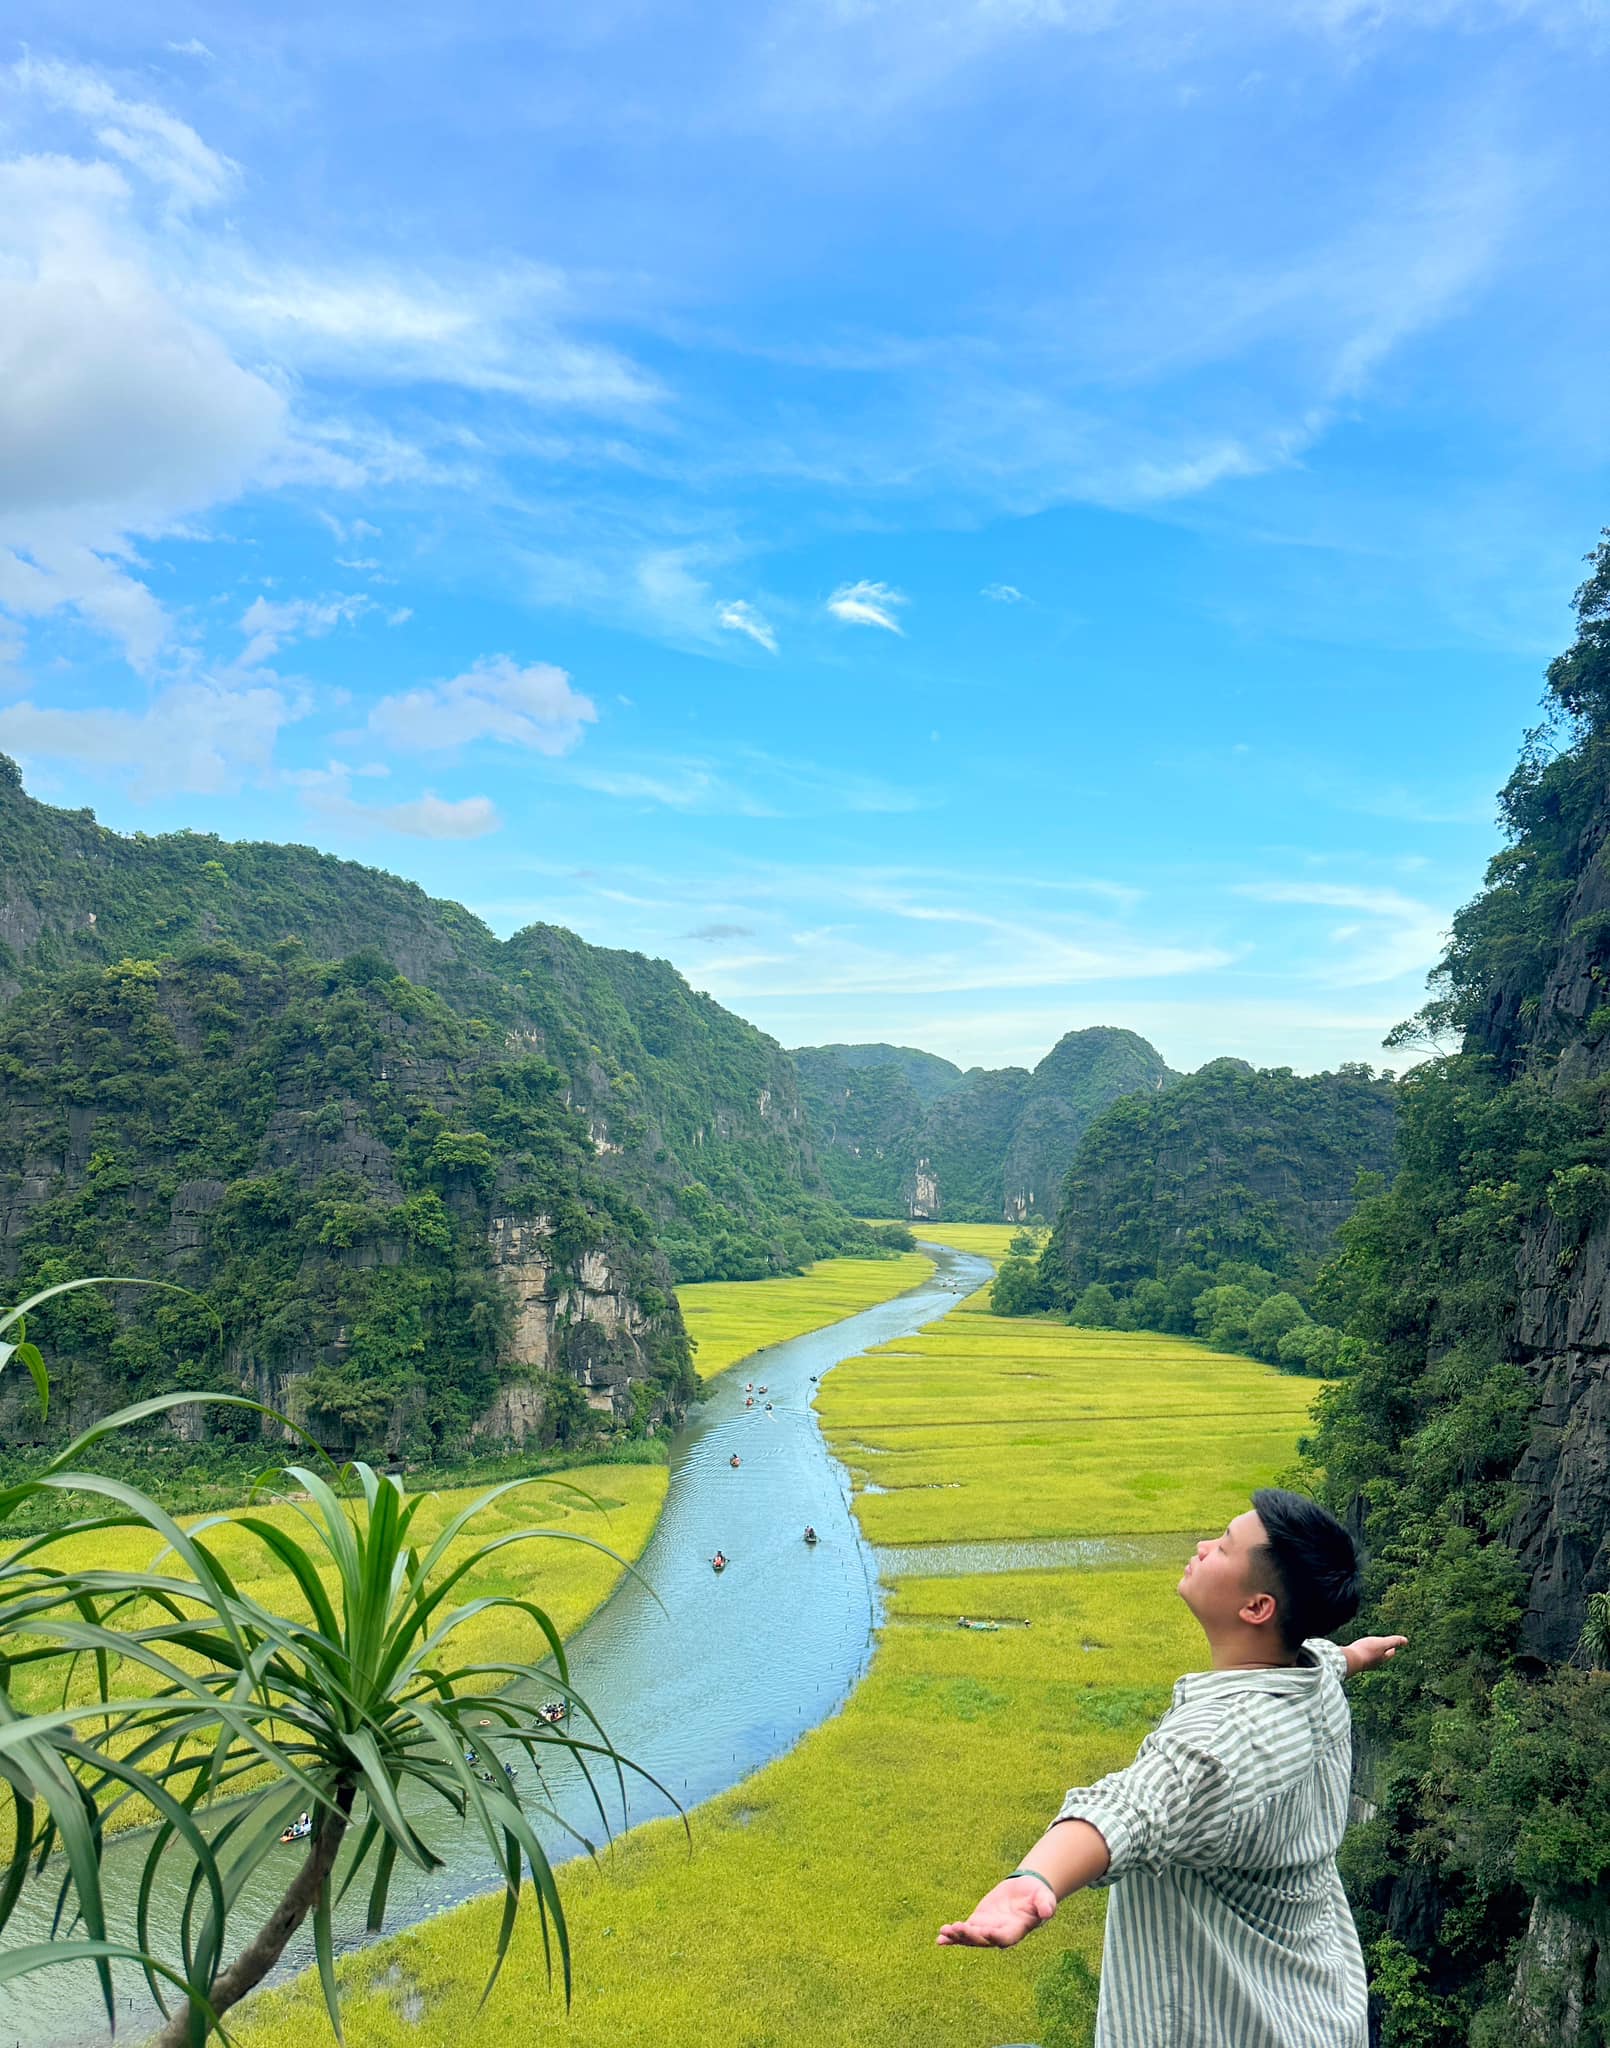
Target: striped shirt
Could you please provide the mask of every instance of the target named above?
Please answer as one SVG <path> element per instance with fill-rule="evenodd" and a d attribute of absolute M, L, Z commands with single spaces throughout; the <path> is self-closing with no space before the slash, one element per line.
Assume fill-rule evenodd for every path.
<path fill-rule="evenodd" d="M 1110 1867 L 1099 1883 L 1113 1887 L 1106 1925 L 1095 2048 L 1365 2048 L 1366 1983 L 1359 1941 L 1334 1860 L 1349 1814 L 1352 1718 L 1342 1688 L 1346 1659 L 1338 1646 L 1318 1637 L 1307 1642 L 1297 1666 L 1187 1674 L 1174 1687 L 1173 1705 L 1127 1769 L 1068 1793 L 1057 1819 L 1083 1819 L 1098 1829 L 1109 1848 Z"/>

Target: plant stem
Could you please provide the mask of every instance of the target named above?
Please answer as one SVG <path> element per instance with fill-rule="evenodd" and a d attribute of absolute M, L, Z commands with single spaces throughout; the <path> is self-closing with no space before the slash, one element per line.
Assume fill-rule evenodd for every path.
<path fill-rule="evenodd" d="M 349 1822 L 355 1787 L 344 1780 L 334 1788 L 335 1811 L 320 1808 L 306 1860 L 266 1922 L 237 1960 L 219 1975 L 208 1993 L 213 2012 L 220 2016 L 255 1987 L 279 1959 L 290 1938 L 313 1907 L 332 1870 Z M 193 2033 L 189 2008 L 175 2013 L 153 2039 L 152 2048 L 189 2048 Z"/>

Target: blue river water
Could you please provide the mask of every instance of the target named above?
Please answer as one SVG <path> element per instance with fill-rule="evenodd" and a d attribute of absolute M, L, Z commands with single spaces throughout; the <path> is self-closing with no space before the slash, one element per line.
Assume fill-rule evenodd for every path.
<path fill-rule="evenodd" d="M 840 1707 L 866 1668 L 880 1616 L 877 1561 L 853 1518 L 849 1479 L 828 1450 L 811 1405 L 814 1383 L 840 1362 L 933 1322 L 989 1277 L 988 1260 L 929 1245 L 936 1272 L 915 1289 L 822 1330 L 761 1351 L 715 1380 L 674 1441 L 666 1506 L 634 1576 L 627 1575 L 571 1646 L 571 1682 L 620 1751 L 652 1772 L 685 1811 L 725 1790 L 780 1754 Z M 38 2048 L 72 2048 L 106 2039 L 105 2013 L 89 1970 L 69 1964 L 0 1987 L 0 2037 Z M 496 1887 L 496 1870 L 449 1815 L 423 1829 L 445 1866 L 429 1874 L 398 1865 L 386 1931 L 410 1925 Z M 541 1830 L 555 1861 L 577 1851 L 564 1823 L 596 1842 L 601 1832 L 587 1787 L 562 1758 L 545 1766 L 544 1783 L 555 1810 Z M 131 1839 L 112 1846 L 105 1869 L 110 1922 L 129 1926 L 141 1846 Z M 119 1976 L 118 2035 L 137 2043 L 158 2018 L 137 1971 Z M 613 1793 L 612 1832 L 675 1810 L 649 1784 L 628 1778 L 625 1815 Z M 13 1942 L 47 1938 L 53 1885 L 22 1902 L 9 1930 Z M 363 1942 L 361 1886 L 337 1909 L 338 1942 L 346 1949 Z M 273 1870 L 242 1906 L 236 1926 L 252 1925 L 251 1906 L 269 1909 L 287 1874 Z M 313 1962 L 310 1929 L 301 1930 L 275 1974 L 281 1978 Z M 176 1923 L 178 1883 L 154 1905 L 158 1930 Z M 530 1596 L 541 1603 L 541 1545 L 532 1547 Z M 768 1388 L 752 1409 L 743 1405 L 749 1380 Z M 719 1548 L 732 1562 L 718 1577 L 708 1561 Z M 812 1549 L 801 1540 L 809 1522 L 822 1540 Z"/>

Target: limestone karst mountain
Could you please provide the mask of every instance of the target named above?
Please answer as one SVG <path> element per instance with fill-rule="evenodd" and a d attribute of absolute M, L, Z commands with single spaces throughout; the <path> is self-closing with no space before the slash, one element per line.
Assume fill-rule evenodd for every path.
<path fill-rule="evenodd" d="M 670 1287 L 676 1279 L 760 1276 L 872 1238 L 835 1204 L 817 1169 L 791 1062 L 773 1040 L 688 986 L 667 962 L 595 947 L 554 926 L 534 925 L 502 943 L 475 916 L 390 875 L 297 846 L 228 843 L 204 834 L 123 835 L 29 798 L 12 763 L 0 762 L 0 1276 L 14 1287 L 42 1277 L 109 1271 L 164 1274 L 200 1286 L 226 1327 L 219 1342 L 177 1322 L 172 1302 L 73 1300 L 79 1379 L 65 1410 L 144 1389 L 158 1370 L 302 1401 L 333 1443 L 444 1442 L 479 1428 L 515 1435 L 569 1386 L 631 1421 L 681 1398 L 687 1353 Z"/>
<path fill-rule="evenodd" d="M 795 1049 L 795 1060 L 825 1179 L 838 1197 L 858 1213 L 947 1220 L 1050 1222 L 1063 1176 L 1091 1119 L 1119 1096 L 1158 1091 L 1175 1078 L 1155 1049 L 1136 1033 L 1110 1026 L 1069 1031 L 1035 1068 L 960 1069 L 934 1055 L 903 1047 L 833 1045 Z"/>

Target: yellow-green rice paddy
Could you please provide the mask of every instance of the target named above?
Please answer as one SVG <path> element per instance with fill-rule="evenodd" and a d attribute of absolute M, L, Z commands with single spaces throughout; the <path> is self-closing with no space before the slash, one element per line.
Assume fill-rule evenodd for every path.
<path fill-rule="evenodd" d="M 902 1253 L 890 1258 L 838 1258 L 816 1262 L 798 1275 L 760 1281 L 695 1283 L 678 1289 L 678 1301 L 695 1348 L 695 1365 L 701 1380 L 709 1380 L 760 1349 L 824 1327 L 908 1290 L 932 1274 L 932 1262 L 919 1253 Z"/>
<path fill-rule="evenodd" d="M 1065 1789 L 1127 1762 L 1178 1674 L 1198 1661 L 1202 1640 L 1174 1591 L 1177 1565 L 902 1579 L 892 1589 L 873 1667 L 844 1710 L 780 1760 L 695 1814 L 692 1860 L 676 1825 L 658 1822 L 628 1837 L 597 1867 L 570 1865 L 562 1883 L 578 1957 L 578 1995 L 569 2015 L 545 1986 L 538 1935 L 528 1926 L 488 2008 L 476 2008 L 497 1915 L 491 1901 L 473 1904 L 356 1957 L 345 1967 L 352 2048 L 423 2042 L 498 2048 L 512 2025 L 536 2048 L 627 2048 L 627 2044 L 736 2048 L 970 2048 L 1043 2036 L 1041 2001 L 1057 1997 L 1060 1957 L 1098 1958 L 1103 1897 L 1075 1897 L 1047 1930 L 1011 1953 L 934 1948 L 936 1926 L 960 1913 L 1034 1841 Z M 979 1296 L 922 1333 L 840 1366 L 822 1383 L 823 1420 L 857 1478 L 892 1490 L 857 1495 L 864 1526 L 879 1543 L 1215 1529 L 1292 1459 L 1313 1386 L 1179 1341 L 993 1319 Z M 305 1983 L 260 2000 L 239 2031 L 251 2048 L 301 2048 L 327 2031 Z M 958 1628 L 961 1615 L 1000 1622 L 993 1634 Z"/>

